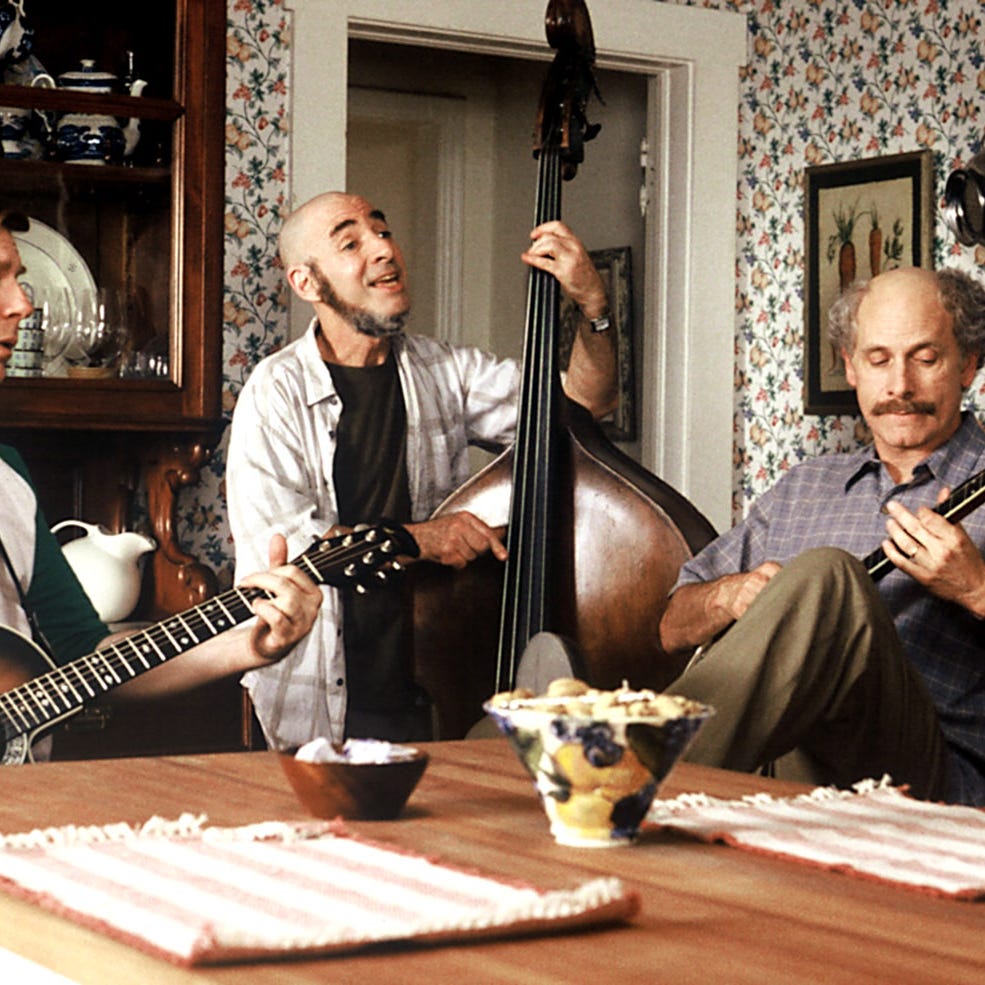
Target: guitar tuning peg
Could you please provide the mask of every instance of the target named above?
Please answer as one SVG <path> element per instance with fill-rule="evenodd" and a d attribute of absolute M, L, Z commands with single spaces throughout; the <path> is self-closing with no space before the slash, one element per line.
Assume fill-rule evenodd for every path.
<path fill-rule="evenodd" d="M 363 523 L 357 523 L 353 528 L 354 531 L 360 532 L 369 529 L 369 524 Z"/>
<path fill-rule="evenodd" d="M 349 563 L 344 567 L 343 572 L 347 578 L 354 578 L 356 574 L 357 570 L 355 563 Z"/>
<path fill-rule="evenodd" d="M 404 569 L 404 565 L 395 559 L 390 565 L 390 569 L 395 572 L 402 572 Z"/>
<path fill-rule="evenodd" d="M 362 563 L 367 566 L 375 564 L 375 560 L 376 551 L 367 551 L 362 557 Z"/>
<path fill-rule="evenodd" d="M 387 573 L 384 569 L 380 569 L 374 572 L 374 577 L 378 582 L 382 583 L 386 583 L 388 579 Z"/>
<path fill-rule="evenodd" d="M 347 547 L 352 545 L 354 543 L 354 539 L 351 534 L 346 534 L 342 540 L 342 544 Z"/>
<path fill-rule="evenodd" d="M 355 592 L 360 595 L 367 594 L 368 590 L 365 585 L 361 583 L 357 583 L 355 587 Z"/>

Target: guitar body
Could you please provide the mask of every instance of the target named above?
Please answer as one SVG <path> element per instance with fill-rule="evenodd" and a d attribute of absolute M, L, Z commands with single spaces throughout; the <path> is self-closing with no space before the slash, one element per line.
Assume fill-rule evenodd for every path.
<path fill-rule="evenodd" d="M 39 675 L 52 669 L 49 659 L 35 643 L 18 632 L 9 628 L 0 626 L 0 707 L 4 707 L 8 715 L 15 714 L 18 700 L 17 690 Z M 42 729 L 5 738 L 0 761 L 1 765 L 20 765 L 32 759 L 31 746 Z M 70 712 L 60 718 L 45 723 L 46 728 L 74 713 Z"/>

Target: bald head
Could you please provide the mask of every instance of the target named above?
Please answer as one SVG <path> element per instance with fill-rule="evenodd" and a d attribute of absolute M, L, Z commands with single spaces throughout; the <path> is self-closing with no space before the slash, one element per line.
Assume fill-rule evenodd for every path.
<path fill-rule="evenodd" d="M 316 196 L 299 207 L 287 217 L 282 227 L 279 238 L 279 253 L 285 269 L 310 261 L 322 240 L 334 234 L 338 223 L 350 207 L 368 206 L 364 199 L 344 192 L 330 191 Z"/>

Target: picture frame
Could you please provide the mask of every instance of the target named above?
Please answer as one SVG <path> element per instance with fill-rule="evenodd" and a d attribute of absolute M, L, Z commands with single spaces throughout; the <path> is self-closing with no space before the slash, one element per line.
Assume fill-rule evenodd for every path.
<path fill-rule="evenodd" d="M 932 153 L 928 150 L 805 168 L 805 254 L 804 411 L 813 415 L 859 413 L 854 391 L 846 382 L 842 357 L 827 344 L 827 311 L 851 280 L 866 279 L 893 267 L 932 267 L 934 183 Z"/>
<path fill-rule="evenodd" d="M 604 433 L 612 440 L 633 441 L 637 439 L 636 386 L 634 345 L 632 269 L 631 246 L 588 251 L 605 285 L 610 307 L 610 317 L 616 350 L 619 403 L 614 413 L 600 422 Z M 559 344 L 559 365 L 565 370 L 570 359 L 571 347 L 577 327 L 577 311 L 575 305 L 566 296 L 561 301 Z"/>

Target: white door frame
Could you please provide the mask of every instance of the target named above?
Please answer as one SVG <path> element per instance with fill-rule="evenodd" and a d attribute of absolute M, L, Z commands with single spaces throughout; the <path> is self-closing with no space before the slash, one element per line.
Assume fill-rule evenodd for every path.
<path fill-rule="evenodd" d="M 720 531 L 731 524 L 735 239 L 739 66 L 747 60 L 746 18 L 740 14 L 643 0 L 592 0 L 590 6 L 599 67 L 640 73 L 650 77 L 651 165 L 657 193 L 647 218 L 642 419 L 642 463 L 693 501 Z M 498 0 L 490 5 L 462 0 L 286 0 L 294 16 L 292 39 L 291 202 L 295 205 L 325 190 L 344 187 L 346 158 L 347 44 L 350 37 L 547 60 L 553 55 L 544 36 L 544 0 Z M 297 332 L 309 316 L 292 309 L 292 331 Z"/>

